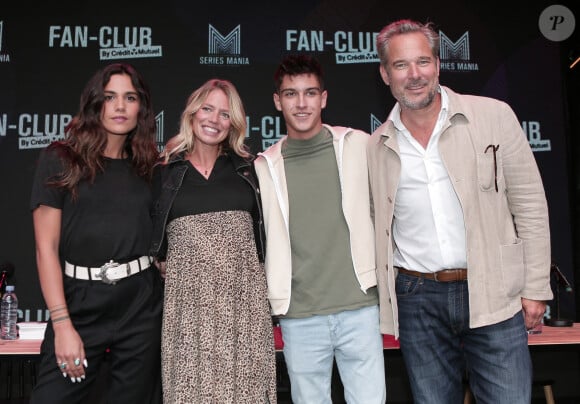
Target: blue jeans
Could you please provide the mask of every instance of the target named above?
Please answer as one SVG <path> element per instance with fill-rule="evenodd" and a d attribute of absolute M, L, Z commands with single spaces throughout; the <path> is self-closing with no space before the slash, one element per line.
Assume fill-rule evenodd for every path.
<path fill-rule="evenodd" d="M 471 389 L 478 404 L 529 404 L 531 400 L 532 367 L 523 315 L 521 311 L 509 319 L 492 325 L 469 329 L 469 306 L 467 281 L 445 283 L 399 274 L 396 281 L 396 288 L 399 310 L 400 342 L 403 358 L 405 362 L 415 403 L 446 404 L 463 402 L 463 391 L 462 380 L 467 373 Z"/>
<path fill-rule="evenodd" d="M 378 305 L 346 311 L 328 315 L 319 315 L 306 318 L 291 319 L 283 318 L 279 320 L 284 342 L 284 356 L 290 381 L 293 404 L 306 404 L 331 403 L 331 379 L 334 358 L 344 387 L 346 401 L 351 404 L 383 404 L 386 400 L 386 387 L 382 339 L 379 327 Z"/>

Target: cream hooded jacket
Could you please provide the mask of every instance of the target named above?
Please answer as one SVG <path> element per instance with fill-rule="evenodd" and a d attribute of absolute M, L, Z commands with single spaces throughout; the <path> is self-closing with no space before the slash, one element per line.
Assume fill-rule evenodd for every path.
<path fill-rule="evenodd" d="M 332 134 L 342 193 L 342 207 L 350 235 L 351 254 L 354 268 L 362 292 L 377 284 L 375 269 L 374 232 L 370 214 L 369 190 L 366 147 L 369 135 L 364 132 L 347 128 L 324 125 Z M 265 267 L 268 285 L 268 295 L 273 315 L 284 315 L 290 306 L 292 271 L 288 201 L 284 164 L 281 149 L 287 137 L 283 138 L 258 156 L 254 163 L 259 182 L 263 208 L 266 237 L 266 250 Z"/>

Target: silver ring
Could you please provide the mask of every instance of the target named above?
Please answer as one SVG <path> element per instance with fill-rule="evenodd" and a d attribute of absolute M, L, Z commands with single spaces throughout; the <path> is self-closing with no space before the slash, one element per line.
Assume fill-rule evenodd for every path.
<path fill-rule="evenodd" d="M 64 370 L 65 368 L 66 370 L 67 364 L 66 362 L 62 362 L 59 366 L 60 368 Z"/>
<path fill-rule="evenodd" d="M 74 361 L 74 365 L 77 366 L 79 366 L 81 362 L 80 358 L 76 358 Z"/>

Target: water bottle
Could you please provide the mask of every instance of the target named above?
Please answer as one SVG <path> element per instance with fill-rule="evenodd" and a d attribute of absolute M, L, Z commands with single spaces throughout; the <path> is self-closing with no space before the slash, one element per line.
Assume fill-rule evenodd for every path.
<path fill-rule="evenodd" d="M 14 285 L 6 285 L 5 293 L 2 298 L 0 306 L 0 338 L 6 340 L 14 340 L 18 338 L 17 323 L 18 300 L 16 295 L 14 292 Z"/>

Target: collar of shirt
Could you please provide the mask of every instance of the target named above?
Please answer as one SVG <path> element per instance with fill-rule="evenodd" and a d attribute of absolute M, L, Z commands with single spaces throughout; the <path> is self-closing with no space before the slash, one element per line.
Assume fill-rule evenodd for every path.
<path fill-rule="evenodd" d="M 431 144 L 437 141 L 442 127 L 447 118 L 449 100 L 447 94 L 443 88 L 439 85 L 438 91 L 441 95 L 441 109 L 439 113 L 438 120 L 429 142 Z M 397 101 L 388 119 L 392 121 L 398 133 L 400 133 L 408 139 L 413 144 L 420 147 L 418 143 L 414 140 L 409 132 L 401 121 L 400 113 L 401 111 L 399 103 Z"/>

